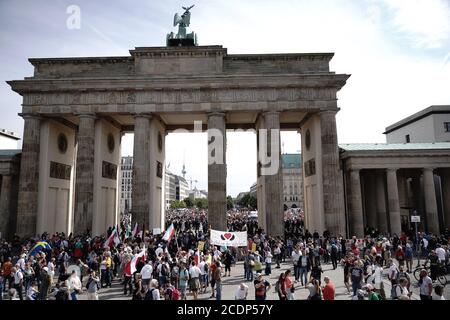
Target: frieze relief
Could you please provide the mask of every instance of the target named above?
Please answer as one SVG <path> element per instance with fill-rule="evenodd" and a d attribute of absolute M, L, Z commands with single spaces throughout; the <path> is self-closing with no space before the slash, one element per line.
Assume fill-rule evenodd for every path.
<path fill-rule="evenodd" d="M 214 102 L 239 102 L 282 101 L 315 100 L 332 100 L 336 98 L 336 90 L 332 88 L 284 88 L 280 89 L 268 88 L 242 88 L 244 89 L 237 88 L 233 89 L 218 89 L 166 90 L 158 90 L 134 92 L 135 91 L 124 91 L 110 92 L 106 91 L 65 93 L 36 93 L 24 94 L 23 105 L 61 105 L 84 104 L 134 104 L 191 103 Z"/>

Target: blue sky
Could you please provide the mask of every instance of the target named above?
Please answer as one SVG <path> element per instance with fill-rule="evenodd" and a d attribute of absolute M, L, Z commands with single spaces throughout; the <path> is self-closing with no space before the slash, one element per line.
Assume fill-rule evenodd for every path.
<path fill-rule="evenodd" d="M 360 142 L 384 142 L 383 129 L 391 123 L 433 104 L 450 104 L 450 0 L 326 0 L 306 1 L 194 0 L 188 3 L 169 0 L 165 1 L 47 0 L 0 0 L 0 127 L 22 134 L 23 121 L 16 115 L 20 111 L 21 97 L 10 90 L 5 81 L 31 76 L 33 71 L 27 59 L 33 57 L 101 56 L 128 55 L 128 50 L 140 46 L 164 46 L 166 33 L 176 30 L 172 26 L 174 12 L 182 12 L 181 5 L 196 4 L 192 10 L 191 29 L 198 34 L 200 45 L 223 45 L 231 53 L 324 52 L 336 52 L 331 64 L 333 72 L 353 74 L 338 97 L 341 110 L 337 117 L 339 141 L 343 143 Z M 256 140 L 252 134 L 230 135 L 228 141 L 228 190 L 233 195 L 248 188 L 256 178 Z M 197 187 L 206 188 L 206 137 L 200 136 L 168 135 L 167 160 L 172 171 L 179 173 L 183 162 L 179 154 L 182 147 L 189 176 L 199 180 Z M 81 29 L 67 29 L 66 21 L 69 16 L 66 12 L 69 5 L 78 5 L 81 10 Z M 283 134 L 284 152 L 299 151 L 300 140 L 297 134 Z M 124 154 L 132 154 L 132 140 L 129 136 L 124 139 Z"/>

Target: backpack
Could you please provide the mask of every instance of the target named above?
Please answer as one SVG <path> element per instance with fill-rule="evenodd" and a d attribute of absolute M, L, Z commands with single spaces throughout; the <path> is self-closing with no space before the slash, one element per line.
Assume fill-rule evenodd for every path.
<path fill-rule="evenodd" d="M 168 276 L 168 272 L 166 264 L 163 263 L 161 267 L 161 274 L 163 277 L 167 277 Z"/>
<path fill-rule="evenodd" d="M 392 289 L 391 293 L 392 299 L 397 299 L 399 298 L 397 294 L 397 288 L 400 286 L 397 284 L 393 286 Z"/>
<path fill-rule="evenodd" d="M 148 290 L 147 291 L 145 295 L 144 300 L 154 300 L 153 297 L 153 292 L 155 289 L 156 288 L 152 288 Z"/>
<path fill-rule="evenodd" d="M 172 290 L 172 294 L 171 296 L 172 300 L 180 300 L 181 294 L 179 290 L 174 287 Z"/>
<path fill-rule="evenodd" d="M 275 284 L 275 292 L 278 293 L 280 292 L 280 283 L 278 280 Z"/>

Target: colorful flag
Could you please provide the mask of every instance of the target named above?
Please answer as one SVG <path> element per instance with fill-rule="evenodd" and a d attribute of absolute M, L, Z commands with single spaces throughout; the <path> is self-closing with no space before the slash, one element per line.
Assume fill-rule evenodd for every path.
<path fill-rule="evenodd" d="M 49 250 L 51 250 L 52 249 L 50 245 L 48 243 L 44 241 L 39 241 L 41 242 L 37 242 L 35 246 L 32 248 L 28 254 L 28 256 L 34 256 L 38 253 L 42 251 Z"/>
<path fill-rule="evenodd" d="M 166 231 L 163 237 L 163 240 L 170 242 L 175 233 L 175 231 L 173 223 L 172 223 Z"/>
<path fill-rule="evenodd" d="M 200 261 L 201 256 L 200 258 L 200 252 L 198 249 L 195 254 L 194 260 L 196 265 L 198 266 L 201 260 Z"/>
<path fill-rule="evenodd" d="M 139 231 L 138 232 L 139 227 L 138 229 L 138 223 L 136 222 L 135 226 L 132 232 L 132 238 L 136 237 L 137 236 Z"/>
<path fill-rule="evenodd" d="M 131 261 L 130 267 L 131 269 L 131 274 L 132 274 L 137 271 L 136 266 L 140 261 L 145 261 L 145 254 L 146 250 L 145 249 L 145 245 L 144 247 L 139 254 L 135 255 Z"/>
<path fill-rule="evenodd" d="M 117 230 L 118 229 L 114 228 L 110 236 L 105 243 L 104 247 L 106 248 L 109 247 L 113 247 L 113 245 L 117 246 L 120 242 L 120 238 L 117 232 Z"/>
<path fill-rule="evenodd" d="M 198 244 L 198 249 L 199 251 L 203 251 L 204 249 L 205 242 L 203 241 L 199 241 Z"/>

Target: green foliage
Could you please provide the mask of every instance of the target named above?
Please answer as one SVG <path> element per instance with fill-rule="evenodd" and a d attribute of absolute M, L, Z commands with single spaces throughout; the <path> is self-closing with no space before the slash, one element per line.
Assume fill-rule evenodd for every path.
<path fill-rule="evenodd" d="M 195 199 L 195 206 L 199 209 L 204 209 L 208 208 L 208 200 L 205 198 L 197 198 L 199 199 Z"/>
<path fill-rule="evenodd" d="M 241 206 L 253 209 L 257 209 L 257 198 L 250 195 L 251 194 L 247 194 L 237 203 Z"/>
<path fill-rule="evenodd" d="M 187 198 L 186 198 L 183 200 L 187 208 L 191 208 L 195 205 L 194 204 L 193 200 L 189 197 Z"/>
<path fill-rule="evenodd" d="M 171 209 L 175 209 L 186 208 L 186 203 L 184 201 L 174 200 L 172 202 L 171 200 L 170 207 Z"/>
<path fill-rule="evenodd" d="M 234 202 L 231 196 L 227 196 L 227 210 L 229 210 L 233 208 L 234 208 Z"/>

